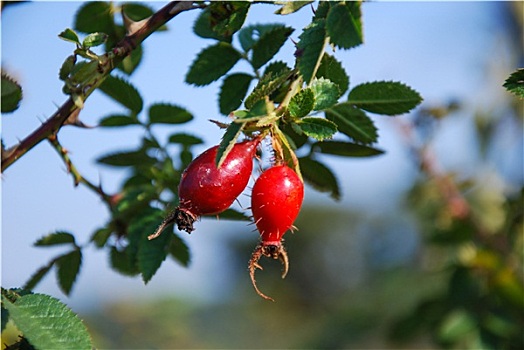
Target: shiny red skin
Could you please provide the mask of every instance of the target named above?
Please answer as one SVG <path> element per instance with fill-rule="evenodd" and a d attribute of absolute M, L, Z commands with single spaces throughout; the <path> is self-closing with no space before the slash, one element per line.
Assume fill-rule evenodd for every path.
<path fill-rule="evenodd" d="M 261 174 L 255 183 L 252 190 L 251 207 L 256 226 L 260 233 L 262 240 L 262 245 L 270 245 L 279 246 L 282 238 L 286 231 L 290 229 L 299 213 L 303 201 L 304 193 L 304 188 L 303 183 L 295 171 L 285 165 L 279 165 L 270 168 Z"/>
<path fill-rule="evenodd" d="M 180 210 L 191 213 L 195 217 L 203 215 L 217 214 L 229 208 L 236 198 L 243 192 L 251 176 L 256 148 L 260 140 L 255 139 L 235 144 L 221 166 L 217 169 L 215 162 L 218 149 L 218 145 L 207 150 L 192 161 L 182 174 L 178 190 Z"/>

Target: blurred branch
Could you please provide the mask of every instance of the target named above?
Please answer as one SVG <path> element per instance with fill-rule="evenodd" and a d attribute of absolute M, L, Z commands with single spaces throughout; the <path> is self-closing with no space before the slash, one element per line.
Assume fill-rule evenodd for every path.
<path fill-rule="evenodd" d="M 100 57 L 99 70 L 98 74 L 91 85 L 82 93 L 83 101 L 95 90 L 120 62 L 134 50 L 141 43 L 150 35 L 167 22 L 180 13 L 192 9 L 200 8 L 200 6 L 194 5 L 192 1 L 175 1 L 169 3 L 150 17 L 129 27 L 130 32 L 109 52 Z M 58 132 L 68 118 L 74 113 L 78 113 L 80 109 L 71 96 L 51 117 L 32 133 L 14 146 L 5 150 L 2 154 L 2 158 L 1 171 L 4 172 L 7 168 L 35 146 L 45 139 Z"/>

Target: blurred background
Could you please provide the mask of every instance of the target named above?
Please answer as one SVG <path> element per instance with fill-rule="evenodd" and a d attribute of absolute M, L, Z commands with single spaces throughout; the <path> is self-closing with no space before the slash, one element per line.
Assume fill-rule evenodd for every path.
<path fill-rule="evenodd" d="M 277 261 L 264 260 L 265 271 L 257 273 L 260 290 L 278 300 L 274 304 L 261 299 L 253 292 L 246 265 L 259 235 L 244 223 L 202 219 L 191 236 L 182 235 L 192 254 L 189 269 L 167 260 L 147 286 L 138 278 L 125 277 L 110 269 L 105 250 L 86 249 L 79 277 L 69 298 L 62 295 L 52 273 L 34 290 L 60 298 L 84 319 L 99 348 L 476 348 L 496 344 L 495 348 L 519 348 L 523 341 L 522 256 L 523 106 L 501 86 L 510 73 L 523 66 L 522 2 L 455 2 L 405 3 L 373 2 L 362 5 L 365 44 L 337 54 L 350 76 L 351 87 L 371 80 L 400 80 L 417 90 L 425 100 L 412 114 L 393 118 L 374 118 L 380 133 L 378 146 L 387 153 L 376 158 L 348 159 L 325 156 L 324 160 L 333 168 L 342 188 L 342 199 L 338 202 L 308 187 L 296 232 L 285 237 L 291 263 L 288 278 L 281 280 Z M 61 248 L 43 249 L 31 246 L 41 236 L 60 229 L 75 233 L 79 243 L 87 243 L 92 232 L 110 218 L 100 199 L 81 186 L 75 188 L 60 158 L 47 143 L 41 143 L 2 174 L 2 287 L 21 287 L 34 272 L 59 252 Z M 17 112 L 2 116 L 2 139 L 8 147 L 29 134 L 65 100 L 57 69 L 74 48 L 56 36 L 71 25 L 81 2 L 33 2 L 6 6 L 2 11 L 2 69 L 18 80 L 24 90 L 24 98 Z M 207 119 L 220 119 L 216 98 L 220 82 L 200 89 L 182 83 L 193 58 L 210 41 L 196 37 L 191 30 L 198 11 L 182 13 L 169 23 L 169 31 L 153 34 L 144 44 L 145 57 L 130 81 L 140 90 L 146 105 L 156 102 L 178 103 L 196 115 L 192 122 L 182 126 L 207 141 L 196 153 L 218 143 L 222 132 Z M 59 136 L 85 178 L 101 182 L 107 193 L 117 191 L 125 172 L 95 164 L 96 157 L 138 145 L 140 133 L 133 130 L 63 128 Z M 254 5 L 250 10 L 247 23 L 280 22 L 298 28 L 291 36 L 295 41 L 312 14 L 309 7 L 286 17 L 274 15 L 275 5 Z M 81 116 L 84 123 L 91 125 L 122 108 L 97 91 L 88 100 Z M 294 47 L 289 41 L 276 57 L 292 64 Z M 154 129 L 160 139 L 178 126 Z M 148 5 L 157 10 L 165 4 L 153 2 Z M 247 195 L 238 206 L 248 207 Z"/>

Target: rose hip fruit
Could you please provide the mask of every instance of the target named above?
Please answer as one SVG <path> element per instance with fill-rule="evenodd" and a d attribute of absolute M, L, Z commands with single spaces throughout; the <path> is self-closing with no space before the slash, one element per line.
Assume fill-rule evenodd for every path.
<path fill-rule="evenodd" d="M 194 230 L 193 224 L 200 216 L 218 214 L 229 208 L 246 187 L 252 173 L 253 161 L 260 139 L 258 138 L 235 144 L 220 167 L 216 167 L 215 161 L 218 149 L 218 145 L 207 150 L 192 161 L 182 174 L 181 180 L 178 188 L 179 206 L 168 215 L 154 233 L 147 238 L 151 240 L 159 236 L 166 226 L 172 223 L 176 223 L 179 230 L 184 230 L 189 233 Z"/>
<path fill-rule="evenodd" d="M 261 174 L 256 181 L 252 190 L 251 207 L 256 226 L 261 236 L 261 241 L 254 251 L 249 263 L 250 276 L 256 292 L 262 297 L 269 300 L 274 300 L 260 292 L 256 285 L 255 276 L 256 268 L 262 269 L 258 262 L 262 256 L 270 257 L 280 260 L 284 266 L 282 278 L 287 275 L 289 264 L 287 254 L 282 244 L 282 238 L 286 231 L 292 228 L 301 207 L 304 195 L 304 184 L 295 171 L 285 165 L 278 165 L 270 168 Z"/>

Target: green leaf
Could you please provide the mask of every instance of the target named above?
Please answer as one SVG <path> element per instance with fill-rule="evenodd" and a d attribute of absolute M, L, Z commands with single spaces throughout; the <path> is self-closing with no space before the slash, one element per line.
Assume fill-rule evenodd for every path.
<path fill-rule="evenodd" d="M 136 114 L 140 113 L 143 107 L 143 101 L 137 89 L 132 85 L 124 79 L 112 76 L 107 76 L 103 83 L 99 87 L 101 91 L 111 98 L 115 100 L 131 111 Z"/>
<path fill-rule="evenodd" d="M 73 67 L 70 74 L 70 83 L 78 85 L 82 85 L 92 78 L 97 73 L 98 67 L 98 61 L 94 60 L 88 62 L 84 61 L 77 62 Z"/>
<path fill-rule="evenodd" d="M 202 139 L 193 135 L 188 134 L 184 133 L 176 133 L 178 134 L 173 134 L 168 138 L 169 143 L 174 143 L 181 144 L 186 146 L 190 146 L 194 145 L 203 144 L 204 142 Z"/>
<path fill-rule="evenodd" d="M 185 109 L 176 105 L 168 104 L 154 104 L 150 106 L 148 116 L 149 114 L 149 124 L 180 124 L 188 122 L 193 119 L 193 115 Z"/>
<path fill-rule="evenodd" d="M 278 24 L 253 24 L 255 25 L 250 25 L 243 28 L 239 31 L 238 36 L 239 41 L 242 48 L 246 53 L 251 50 L 258 40 L 260 38 L 266 33 L 282 25 Z"/>
<path fill-rule="evenodd" d="M 338 86 L 334 83 L 327 79 L 323 78 L 314 78 L 309 88 L 314 92 L 314 99 L 315 103 L 312 110 L 322 110 L 330 107 L 337 103 L 340 93 Z"/>
<path fill-rule="evenodd" d="M 237 139 L 241 132 L 243 127 L 245 126 L 245 123 L 231 123 L 224 134 L 218 148 L 216 157 L 215 161 L 217 168 L 221 168 L 220 167 L 227 157 L 227 156 L 235 144 Z"/>
<path fill-rule="evenodd" d="M 276 25 L 270 30 L 262 34 L 252 47 L 252 55 L 251 62 L 254 68 L 257 69 L 261 67 L 274 57 L 273 56 L 280 50 L 280 48 L 284 45 L 288 38 L 294 30 L 293 28 L 282 25 Z"/>
<path fill-rule="evenodd" d="M 126 115 L 112 115 L 102 118 L 98 125 L 102 127 L 119 127 L 133 125 L 140 125 L 140 122 L 135 118 L 130 117 Z"/>
<path fill-rule="evenodd" d="M 330 39 L 330 42 L 342 49 L 347 49 L 355 47 L 363 43 L 360 4 L 359 2 L 344 2 L 331 7 L 326 19 L 326 29 Z"/>
<path fill-rule="evenodd" d="M 201 86 L 207 85 L 218 79 L 228 72 L 238 61 L 241 57 L 241 55 L 230 43 L 220 42 L 212 46 L 208 47 L 201 51 L 193 62 L 186 76 L 185 81 L 190 84 Z"/>
<path fill-rule="evenodd" d="M 149 17 L 154 14 L 154 10 L 150 7 L 140 3 L 129 2 L 122 5 L 122 10 L 128 18 L 134 21 L 140 21 Z M 168 29 L 165 25 L 160 28 L 156 30 L 163 31 Z"/>
<path fill-rule="evenodd" d="M 108 35 L 104 33 L 96 32 L 97 33 L 92 33 L 86 36 L 83 41 L 82 46 L 85 48 L 95 47 L 100 45 L 104 43 L 107 39 Z"/>
<path fill-rule="evenodd" d="M 269 74 L 278 74 L 283 71 L 291 71 L 291 70 L 284 61 L 275 61 L 267 65 L 264 71 L 263 76 L 265 76 Z"/>
<path fill-rule="evenodd" d="M 296 121 L 302 132 L 308 136 L 316 139 L 322 141 L 322 140 L 332 138 L 337 131 L 337 125 L 333 122 L 329 120 L 323 118 L 311 117 L 306 117 Z"/>
<path fill-rule="evenodd" d="M 221 87 L 219 97 L 219 102 L 220 112 L 225 115 L 227 115 L 232 111 L 238 108 L 242 103 L 246 95 L 250 85 L 253 78 L 252 76 L 247 74 L 241 73 L 236 73 L 230 75 L 225 78 Z"/>
<path fill-rule="evenodd" d="M 78 275 L 80 268 L 82 260 L 82 254 L 80 249 L 75 249 L 69 253 L 64 255 L 60 257 L 56 260 L 57 273 L 57 277 L 59 284 L 60 288 L 66 295 L 70 294 L 72 287 Z"/>
<path fill-rule="evenodd" d="M 18 83 L 8 76 L 2 72 L 1 77 L 1 113 L 7 113 L 15 111 L 19 106 L 20 102 L 22 98 L 22 89 Z"/>
<path fill-rule="evenodd" d="M 174 260 L 180 263 L 183 267 L 188 267 L 191 261 L 189 248 L 185 242 L 177 235 L 173 233 L 170 243 L 169 241 L 168 252 Z"/>
<path fill-rule="evenodd" d="M 24 285 L 22 289 L 30 290 L 34 289 L 34 288 L 47 274 L 54 265 L 54 264 L 56 260 L 54 258 L 51 262 L 37 270 Z"/>
<path fill-rule="evenodd" d="M 250 2 L 244 1 L 215 1 L 209 6 L 210 12 L 210 16 L 212 20 L 212 29 L 218 34 L 222 36 L 230 36 L 232 35 L 241 28 L 246 18 L 250 6 Z"/>
<path fill-rule="evenodd" d="M 441 341 L 448 342 L 455 342 L 462 338 L 463 339 L 466 334 L 471 332 L 477 328 L 477 322 L 474 316 L 469 314 L 466 310 L 456 310 L 447 315 L 443 321 L 438 331 L 438 335 Z"/>
<path fill-rule="evenodd" d="M 80 45 L 80 41 L 78 36 L 76 32 L 73 30 L 69 28 L 66 28 L 65 30 L 58 35 L 58 37 L 66 41 L 72 42 L 76 44 Z"/>
<path fill-rule="evenodd" d="M 396 115 L 406 113 L 416 107 L 422 100 L 421 96 L 416 91 L 405 85 L 399 82 L 390 82 L 381 81 L 361 84 L 351 90 L 348 97 L 348 103 L 372 113 L 388 115 Z"/>
<path fill-rule="evenodd" d="M 113 246 L 110 250 L 110 255 L 109 253 L 111 267 L 118 272 L 126 276 L 137 276 L 140 272 L 137 267 L 134 259 L 130 258 L 127 253 L 128 249 L 120 250 Z"/>
<path fill-rule="evenodd" d="M 315 143 L 310 147 L 314 150 L 317 150 L 324 154 L 328 154 L 333 155 L 349 157 L 364 157 L 375 156 L 380 155 L 384 153 L 382 150 L 363 145 L 353 143 L 349 142 L 337 141 L 324 141 Z"/>
<path fill-rule="evenodd" d="M 338 200 L 340 199 L 340 191 L 337 179 L 331 170 L 325 165 L 315 160 L 305 157 L 299 158 L 300 167 L 304 180 L 314 188 L 321 192 L 328 192 L 333 199 Z"/>
<path fill-rule="evenodd" d="M 277 90 L 285 83 L 288 78 L 292 75 L 292 71 L 285 69 L 277 73 L 270 72 L 262 77 L 259 81 L 257 85 L 251 93 L 246 99 L 244 103 L 246 108 L 250 109 L 259 101 L 270 95 Z"/>
<path fill-rule="evenodd" d="M 299 41 L 297 45 L 298 68 L 305 82 L 309 84 L 315 75 L 320 64 L 324 51 L 325 46 L 327 42 L 326 39 L 325 20 L 320 20 L 310 24 L 309 26 L 305 28 L 303 32 L 299 37 Z"/>
<path fill-rule="evenodd" d="M 100 157 L 97 160 L 98 163 L 108 165 L 120 167 L 131 166 L 143 165 L 150 164 L 150 165 L 154 164 L 156 160 L 150 157 L 142 150 L 135 151 L 127 151 L 117 152 Z"/>
<path fill-rule="evenodd" d="M 47 295 L 39 294 L 30 294 L 21 296 L 13 303 L 2 295 L 2 301 L 4 306 L 9 312 L 10 317 L 18 328 L 36 349 L 69 349 L 73 348 L 90 350 L 94 347 L 89 334 L 85 326 L 79 318 L 64 304 L 58 300 Z"/>
<path fill-rule="evenodd" d="M 311 89 L 307 88 L 300 91 L 293 96 L 290 101 L 288 107 L 288 111 L 290 115 L 294 118 L 301 118 L 309 114 L 309 113 L 313 108 L 315 101 L 314 93 Z"/>
<path fill-rule="evenodd" d="M 67 232 L 59 231 L 57 231 L 57 232 L 49 234 L 37 240 L 34 244 L 34 246 L 48 246 L 64 244 L 71 244 L 75 245 L 75 239 L 73 235 Z"/>
<path fill-rule="evenodd" d="M 74 28 L 79 31 L 85 33 L 103 32 L 111 35 L 115 30 L 115 26 L 112 12 L 113 10 L 111 3 L 100 1 L 92 1 L 84 4 L 78 11 L 75 16 L 75 23 Z"/>
<path fill-rule="evenodd" d="M 316 76 L 318 78 L 324 78 L 329 80 L 337 85 L 340 91 L 340 96 L 342 96 L 347 90 L 349 86 L 349 78 L 340 62 L 338 61 L 332 56 L 327 53 L 323 55 L 321 63 L 317 71 Z"/>
<path fill-rule="evenodd" d="M 512 73 L 506 80 L 502 87 L 504 87 L 510 92 L 521 98 L 524 98 L 524 69 L 521 68 Z"/>
<path fill-rule="evenodd" d="M 97 248 L 101 248 L 104 247 L 112 233 L 112 232 L 111 228 L 106 227 L 96 230 L 92 235 L 90 241 L 94 243 Z"/>
<path fill-rule="evenodd" d="M 74 66 L 75 66 L 76 58 L 74 55 L 69 55 L 63 63 L 59 71 L 59 79 L 63 81 L 65 81 L 73 70 Z"/>
<path fill-rule="evenodd" d="M 378 137 L 377 130 L 373 122 L 363 111 L 353 107 L 351 104 L 346 102 L 338 104 L 330 108 L 325 111 L 326 118 L 332 121 L 336 124 L 339 131 L 350 137 L 354 140 L 366 144 L 376 142 Z"/>
<path fill-rule="evenodd" d="M 196 21 L 193 27 L 193 30 L 196 35 L 204 38 L 208 38 L 226 42 L 231 42 L 232 36 L 221 35 L 214 31 L 212 27 L 212 23 L 211 12 L 209 8 L 205 8 L 200 14 Z"/>
<path fill-rule="evenodd" d="M 117 68 L 126 74 L 129 75 L 133 73 L 139 65 L 142 59 L 142 47 L 143 46 L 139 45 L 131 52 L 131 54 L 124 58 L 117 66 Z"/>
<path fill-rule="evenodd" d="M 275 14 L 284 15 L 290 14 L 295 12 L 299 10 L 303 7 L 309 4 L 313 3 L 313 1 L 276 1 L 275 4 L 283 4 L 283 6 L 276 11 L 275 10 Z"/>

